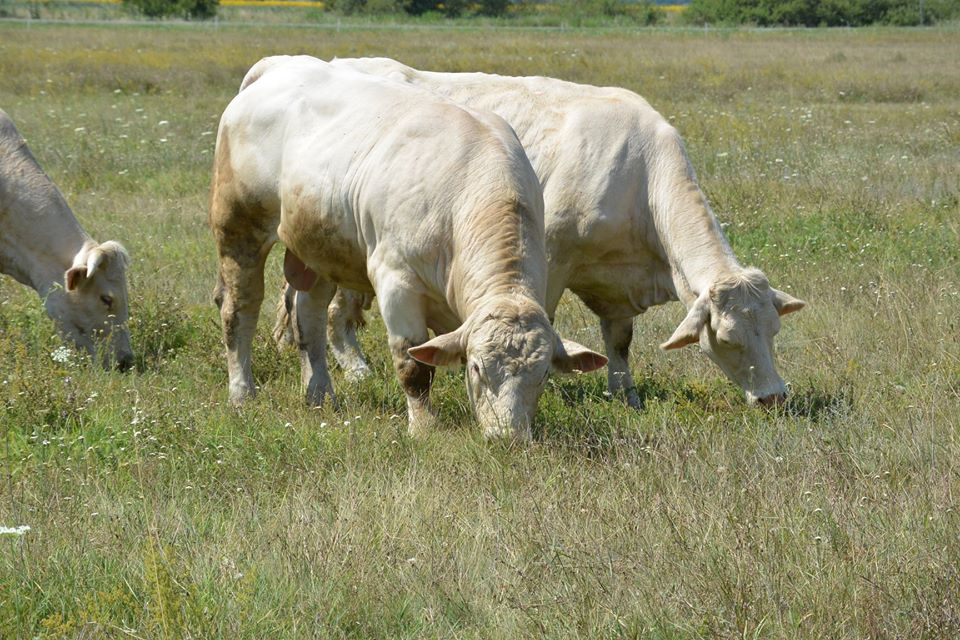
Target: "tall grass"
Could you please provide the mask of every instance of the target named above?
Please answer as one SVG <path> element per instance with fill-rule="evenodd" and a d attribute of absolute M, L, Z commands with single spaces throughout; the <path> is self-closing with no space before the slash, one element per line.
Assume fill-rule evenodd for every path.
<path fill-rule="evenodd" d="M 960 431 L 960 350 L 958 346 L 960 83 L 960 42 L 955 29 L 782 32 L 535 31 L 177 26 L 69 26 L 0 24 L 0 100 L 91 234 L 123 241 L 132 252 L 132 330 L 138 370 L 127 377 L 100 371 L 75 354 L 62 363 L 50 357 L 60 344 L 35 295 L 5 277 L 0 284 L 0 526 L 30 525 L 22 536 L 0 536 L 0 638 L 574 637 L 943 638 L 960 635 Z M 682 130 L 701 182 L 742 261 L 764 268 L 775 285 L 809 301 L 809 308 L 786 319 L 778 341 L 779 369 L 792 384 L 792 399 L 779 414 L 751 410 L 716 368 L 694 350 L 666 355 L 655 349 L 684 315 L 677 305 L 653 310 L 637 321 L 632 360 L 644 409 L 634 412 L 607 398 L 602 374 L 553 380 L 541 403 L 534 444 L 523 447 L 485 443 L 472 423 L 459 372 L 441 374 L 435 392 L 443 429 L 421 442 L 405 437 L 404 401 L 383 348 L 383 326 L 375 316 L 362 336 L 377 376 L 353 386 L 334 374 L 343 407 L 312 410 L 302 406 L 296 355 L 274 351 L 267 304 L 254 350 L 259 397 L 238 411 L 226 405 L 226 374 L 212 292 L 216 260 L 205 217 L 215 123 L 246 70 L 259 56 L 282 52 L 322 56 L 389 55 L 423 68 L 548 75 L 636 89 Z M 589 312 L 570 298 L 558 314 L 562 332 L 599 349 L 599 332 Z M 268 268 L 268 291 L 279 290 L 280 268 L 275 255 Z"/>

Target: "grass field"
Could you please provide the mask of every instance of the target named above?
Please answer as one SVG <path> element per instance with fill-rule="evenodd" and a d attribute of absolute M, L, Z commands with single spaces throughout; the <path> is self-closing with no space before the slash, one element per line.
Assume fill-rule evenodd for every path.
<path fill-rule="evenodd" d="M 734 32 L 316 28 L 191 25 L 68 26 L 0 23 L 0 101 L 95 238 L 122 240 L 133 255 L 131 324 L 138 371 L 125 376 L 50 357 L 60 343 L 33 292 L 0 278 L 0 527 L 30 526 L 25 534 L 0 536 L 0 638 L 518 638 L 522 637 L 765 638 L 947 638 L 960 636 L 960 94 L 960 33 L 957 29 Z M 786 318 L 777 343 L 780 373 L 792 384 L 791 401 L 777 414 L 747 408 L 735 387 L 694 348 L 667 355 L 657 350 L 685 313 L 677 303 L 640 317 L 631 357 L 645 409 L 635 413 L 606 397 L 603 374 L 553 380 L 541 401 L 533 445 L 484 443 L 471 419 L 460 373 L 442 374 L 434 390 L 444 428 L 424 441 L 406 438 L 403 397 L 385 358 L 382 326 L 374 316 L 362 337 L 377 377 L 354 387 L 336 376 L 342 409 L 309 410 L 301 403 L 297 357 L 276 353 L 269 338 L 272 305 L 265 305 L 253 363 L 261 395 L 238 411 L 227 406 L 225 364 L 212 294 L 216 261 L 205 219 L 215 124 L 248 67 L 262 55 L 284 52 L 329 56 L 388 55 L 423 68 L 551 75 L 585 83 L 622 85 L 642 94 L 683 132 L 700 179 L 742 262 L 764 268 L 774 285 L 808 301 L 808 309 Z M 597 324 L 575 300 L 565 300 L 558 315 L 562 332 L 594 348 L 602 348 Z M 271 257 L 268 292 L 280 288 L 279 259 Z"/>

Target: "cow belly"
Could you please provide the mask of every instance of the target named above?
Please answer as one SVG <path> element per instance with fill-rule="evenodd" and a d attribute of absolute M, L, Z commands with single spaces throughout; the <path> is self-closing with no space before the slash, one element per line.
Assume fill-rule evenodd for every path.
<path fill-rule="evenodd" d="M 644 312 L 647 308 L 664 303 L 675 298 L 672 287 L 669 283 L 669 276 L 661 278 L 652 264 L 642 264 L 607 263 L 584 266 L 575 270 L 576 276 L 568 283 L 568 288 L 580 298 L 597 315 L 604 318 L 628 318 Z"/>
<path fill-rule="evenodd" d="M 294 235 L 285 223 L 281 223 L 278 233 L 280 239 L 294 255 L 296 260 L 288 256 L 285 260 L 285 273 L 291 281 L 296 280 L 301 286 L 296 288 L 310 288 L 313 280 L 318 279 L 336 283 L 358 291 L 371 293 L 373 289 L 367 275 L 365 249 L 336 231 L 328 227 L 318 226 L 308 229 L 300 228 Z M 312 275 L 304 273 L 303 268 L 308 268 Z"/>

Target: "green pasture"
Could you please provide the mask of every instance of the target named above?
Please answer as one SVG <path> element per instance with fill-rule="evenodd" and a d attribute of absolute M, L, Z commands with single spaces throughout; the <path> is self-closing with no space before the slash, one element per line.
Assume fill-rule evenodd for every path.
<path fill-rule="evenodd" d="M 960 64 L 958 27 L 913 30 L 728 31 L 246 26 L 205 24 L 67 25 L 0 22 L 0 101 L 93 236 L 123 241 L 133 257 L 130 287 L 135 374 L 105 373 L 74 354 L 63 363 L 50 356 L 61 345 L 34 292 L 0 277 L 0 527 L 30 526 L 23 535 L 0 535 L 0 638 L 923 638 L 960 637 Z M 540 404 L 532 445 L 484 442 L 471 418 L 460 371 L 442 373 L 434 389 L 443 428 L 423 441 L 407 438 L 403 397 L 386 357 L 382 324 L 373 314 L 362 338 L 377 376 L 353 386 L 335 373 L 341 407 L 311 410 L 301 400 L 297 354 L 277 351 L 271 343 L 272 294 L 262 312 L 253 365 L 261 394 L 238 411 L 228 406 L 218 315 L 212 301 L 216 258 L 205 220 L 216 122 L 249 66 L 265 54 L 390 55 L 416 67 L 550 76 L 636 90 L 680 129 L 704 190 L 741 261 L 764 269 L 773 284 L 810 303 L 786 319 L 777 341 L 778 367 L 793 393 L 782 412 L 747 408 L 739 391 L 695 348 L 667 354 L 657 349 L 685 314 L 677 302 L 638 318 L 631 360 L 645 408 L 637 413 L 606 396 L 604 373 L 552 379 Z M 601 349 L 598 324 L 572 297 L 557 314 L 564 335 Z M 269 264 L 268 292 L 279 291 L 281 272 L 277 254 Z"/>

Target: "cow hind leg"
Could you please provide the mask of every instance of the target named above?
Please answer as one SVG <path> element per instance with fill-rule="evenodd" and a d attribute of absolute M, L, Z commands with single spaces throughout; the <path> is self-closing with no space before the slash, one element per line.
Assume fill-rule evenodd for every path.
<path fill-rule="evenodd" d="M 608 358 L 608 389 L 612 395 L 622 397 L 628 406 L 637 409 L 641 409 L 641 403 L 629 365 L 629 349 L 633 335 L 633 318 L 619 319 L 601 318 L 601 329 Z"/>
<path fill-rule="evenodd" d="M 366 378 L 371 374 L 357 337 L 357 329 L 363 322 L 364 295 L 351 290 L 339 288 L 328 308 L 327 336 L 331 351 L 348 379 L 358 381 Z"/>
<path fill-rule="evenodd" d="M 301 378 L 307 403 L 312 406 L 321 406 L 328 395 L 335 404 L 336 400 L 327 365 L 326 352 L 326 338 L 327 308 L 336 290 L 336 285 L 326 281 L 320 281 L 308 292 L 296 291 L 292 319 L 294 338 L 299 349 L 301 362 Z"/>
<path fill-rule="evenodd" d="M 209 220 L 217 245 L 219 258 L 218 280 L 215 292 L 215 300 L 220 310 L 224 343 L 226 350 L 229 384 L 229 396 L 231 403 L 238 404 L 255 393 L 251 362 L 252 345 L 264 292 L 264 263 L 276 239 L 268 212 L 257 206 L 247 206 L 228 197 L 223 193 L 229 189 L 215 188 Z"/>
<path fill-rule="evenodd" d="M 216 294 L 220 309 L 224 343 L 226 350 L 229 381 L 229 397 L 232 404 L 239 404 L 246 398 L 255 394 L 251 360 L 253 338 L 255 334 L 259 311 L 263 298 L 263 265 L 270 246 L 266 244 L 250 258 L 228 254 L 221 257 L 220 270 L 221 283 Z"/>
<path fill-rule="evenodd" d="M 275 312 L 276 316 L 272 334 L 278 350 L 282 352 L 287 347 L 293 348 L 296 344 L 293 326 L 293 316 L 296 292 L 289 284 L 285 283 L 278 299 Z"/>

